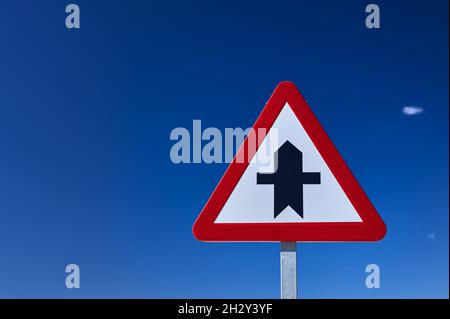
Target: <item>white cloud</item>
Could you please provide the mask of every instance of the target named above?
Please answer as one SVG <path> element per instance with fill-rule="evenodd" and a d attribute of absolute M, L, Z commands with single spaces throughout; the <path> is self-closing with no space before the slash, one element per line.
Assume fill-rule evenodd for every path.
<path fill-rule="evenodd" d="M 411 116 L 416 115 L 424 112 L 424 108 L 419 106 L 405 106 L 402 111 L 404 115 Z"/>
<path fill-rule="evenodd" d="M 428 234 L 427 237 L 429 240 L 434 240 L 436 238 L 436 234 L 434 233 L 430 233 L 432 234 Z"/>

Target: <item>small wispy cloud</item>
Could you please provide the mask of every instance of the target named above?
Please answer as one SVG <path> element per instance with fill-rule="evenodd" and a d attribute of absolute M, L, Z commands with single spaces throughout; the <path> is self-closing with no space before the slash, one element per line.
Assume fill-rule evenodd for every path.
<path fill-rule="evenodd" d="M 430 240 L 435 240 L 436 236 L 436 234 L 434 232 L 429 234 L 428 233 L 427 238 Z"/>
<path fill-rule="evenodd" d="M 411 105 L 412 106 L 407 106 L 403 107 L 402 111 L 404 115 L 411 116 L 423 113 L 424 112 L 424 108 L 419 106 L 415 106 Z"/>

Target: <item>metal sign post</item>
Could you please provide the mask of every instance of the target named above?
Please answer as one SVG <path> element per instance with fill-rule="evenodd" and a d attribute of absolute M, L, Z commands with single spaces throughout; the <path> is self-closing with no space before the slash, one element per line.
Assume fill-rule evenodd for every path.
<path fill-rule="evenodd" d="M 281 299 L 297 299 L 297 242 L 281 242 L 281 250 L 280 254 L 281 266 Z"/>

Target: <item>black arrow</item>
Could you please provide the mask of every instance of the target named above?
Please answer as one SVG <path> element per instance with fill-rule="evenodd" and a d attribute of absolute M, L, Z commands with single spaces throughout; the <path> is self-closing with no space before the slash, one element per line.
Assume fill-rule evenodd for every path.
<path fill-rule="evenodd" d="M 320 172 L 303 172 L 303 153 L 287 140 L 275 153 L 275 173 L 257 173 L 257 184 L 274 184 L 274 217 L 275 219 L 288 205 L 303 218 L 303 185 L 308 184 L 321 184 Z"/>

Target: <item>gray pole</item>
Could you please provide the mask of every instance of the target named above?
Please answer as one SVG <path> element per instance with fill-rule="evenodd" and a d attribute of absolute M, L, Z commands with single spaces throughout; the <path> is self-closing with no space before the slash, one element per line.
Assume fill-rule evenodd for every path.
<path fill-rule="evenodd" d="M 297 255 L 297 246 L 296 242 L 281 242 L 281 251 L 280 255 L 281 263 L 281 299 L 297 299 Z"/>

